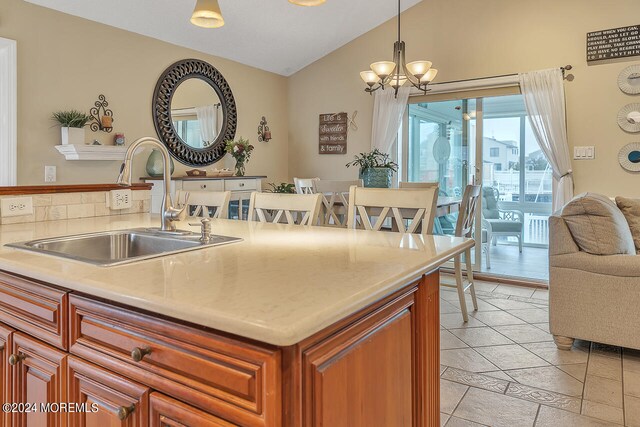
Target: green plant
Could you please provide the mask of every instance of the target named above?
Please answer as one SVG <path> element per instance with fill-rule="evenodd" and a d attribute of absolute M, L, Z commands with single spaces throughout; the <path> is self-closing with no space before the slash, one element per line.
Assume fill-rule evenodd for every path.
<path fill-rule="evenodd" d="M 240 137 L 240 139 L 236 141 L 230 140 L 225 141 L 226 146 L 225 148 L 226 152 L 230 154 L 238 163 L 248 163 L 252 152 L 255 147 L 251 145 L 249 141 Z"/>
<path fill-rule="evenodd" d="M 388 154 L 383 153 L 377 149 L 372 150 L 374 151 L 364 153 L 360 153 L 354 157 L 354 160 L 346 164 L 347 169 L 351 166 L 358 166 L 361 172 L 369 168 L 388 168 L 397 173 L 398 167 L 397 163 L 393 162 Z"/>
<path fill-rule="evenodd" d="M 66 111 L 53 112 L 52 119 L 58 122 L 61 127 L 83 128 L 90 121 L 91 117 L 82 112 L 75 110 L 70 110 Z"/>
<path fill-rule="evenodd" d="M 268 183 L 269 186 L 271 186 L 271 190 L 265 190 L 265 191 L 273 193 L 294 194 L 295 192 L 295 185 L 290 183 L 284 183 L 284 182 L 277 185 L 274 183 Z"/>

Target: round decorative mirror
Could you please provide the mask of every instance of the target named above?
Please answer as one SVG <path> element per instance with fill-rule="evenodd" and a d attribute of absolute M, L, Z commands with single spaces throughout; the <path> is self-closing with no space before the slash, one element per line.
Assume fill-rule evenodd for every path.
<path fill-rule="evenodd" d="M 163 72 L 155 88 L 152 105 L 154 124 L 159 138 L 167 147 L 170 153 L 180 162 L 192 166 L 207 166 L 221 159 L 225 154 L 225 140 L 232 140 L 235 136 L 237 121 L 237 113 L 234 97 L 228 84 L 220 72 L 210 64 L 196 59 L 188 59 L 174 63 Z"/>

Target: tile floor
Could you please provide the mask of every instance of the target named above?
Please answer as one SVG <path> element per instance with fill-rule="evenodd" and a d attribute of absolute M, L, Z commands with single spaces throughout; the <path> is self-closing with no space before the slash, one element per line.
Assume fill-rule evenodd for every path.
<path fill-rule="evenodd" d="M 479 311 L 472 312 L 471 297 L 466 298 L 471 320 L 463 324 L 456 289 L 441 287 L 441 421 L 443 426 L 559 426 L 640 426 L 640 351 L 581 341 L 576 341 L 571 351 L 558 351 L 548 330 L 548 291 L 481 282 L 476 283 Z M 442 275 L 442 283 L 453 283 L 453 277 Z"/>

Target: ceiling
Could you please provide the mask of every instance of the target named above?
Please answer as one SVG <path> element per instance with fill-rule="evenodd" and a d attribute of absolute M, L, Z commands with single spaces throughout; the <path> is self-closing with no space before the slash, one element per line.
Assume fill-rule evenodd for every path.
<path fill-rule="evenodd" d="M 291 4 L 286 0 L 219 0 L 225 23 L 224 27 L 217 29 L 204 29 L 192 25 L 189 20 L 195 4 L 194 0 L 25 0 L 31 3 L 140 34 L 286 76 L 292 74 L 395 16 L 397 12 L 397 2 L 390 0 L 329 0 L 319 7 L 302 7 Z M 403 11 L 423 0 L 403 0 Z"/>

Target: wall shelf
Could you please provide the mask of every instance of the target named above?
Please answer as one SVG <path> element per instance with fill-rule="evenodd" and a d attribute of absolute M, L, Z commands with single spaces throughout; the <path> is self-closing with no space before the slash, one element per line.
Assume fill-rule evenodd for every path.
<path fill-rule="evenodd" d="M 126 146 L 89 145 L 76 145 L 70 144 L 68 145 L 56 145 L 55 147 L 63 156 L 64 154 L 66 160 L 89 160 L 112 161 L 123 161 L 127 148 Z"/>

